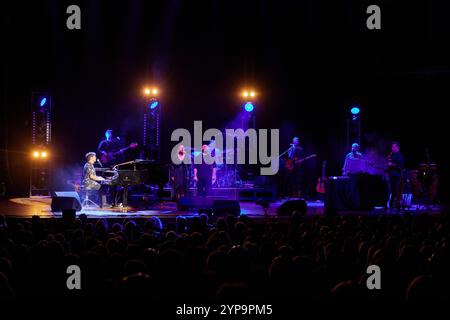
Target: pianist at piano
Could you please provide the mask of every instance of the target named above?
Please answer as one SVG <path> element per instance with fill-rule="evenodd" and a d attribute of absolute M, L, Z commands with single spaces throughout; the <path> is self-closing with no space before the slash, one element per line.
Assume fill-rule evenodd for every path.
<path fill-rule="evenodd" d="M 95 152 L 88 152 L 85 156 L 86 160 L 86 164 L 84 165 L 83 172 L 83 176 L 82 180 L 84 189 L 90 191 L 96 191 L 102 195 L 102 206 L 106 204 L 106 197 L 101 190 L 102 187 L 101 182 L 106 181 L 106 179 L 100 176 L 97 176 L 95 171 L 94 164 L 97 160 Z"/>
<path fill-rule="evenodd" d="M 107 194 L 107 191 L 113 189 L 118 190 L 116 196 L 110 199 L 111 207 L 127 208 L 128 202 L 128 196 L 129 190 L 141 192 L 145 192 L 145 194 L 151 194 L 156 197 L 163 192 L 163 186 L 169 180 L 167 166 L 157 164 L 154 160 L 147 160 L 138 159 L 114 165 L 108 168 L 102 167 L 93 167 L 96 173 L 94 177 L 98 178 L 102 176 L 103 180 L 95 180 L 88 183 L 97 183 L 96 187 L 102 196 L 102 201 L 104 208 L 106 203 L 107 197 L 103 197 L 104 194 Z M 157 185 L 156 189 L 152 187 Z M 87 189 L 92 191 L 92 188 Z"/>

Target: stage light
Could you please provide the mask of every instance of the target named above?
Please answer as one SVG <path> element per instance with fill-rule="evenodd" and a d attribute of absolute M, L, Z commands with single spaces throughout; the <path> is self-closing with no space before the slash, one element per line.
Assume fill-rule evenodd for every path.
<path fill-rule="evenodd" d="M 249 98 L 255 98 L 257 94 L 255 93 L 257 92 L 251 89 L 246 89 L 244 90 L 243 90 L 241 94 L 242 98 L 244 98 L 245 101 L 248 101 Z"/>
<path fill-rule="evenodd" d="M 159 93 L 159 89 L 156 87 L 145 87 L 143 91 L 144 95 L 148 97 L 156 97 Z"/>
<path fill-rule="evenodd" d="M 34 150 L 31 154 L 32 158 L 37 159 L 47 159 L 49 157 L 49 153 L 47 151 L 43 150 Z"/>
<path fill-rule="evenodd" d="M 358 115 L 360 112 L 360 111 L 359 107 L 355 106 L 353 106 L 350 111 L 352 111 L 350 112 L 354 115 Z"/>
<path fill-rule="evenodd" d="M 150 105 L 150 109 L 154 109 L 158 106 L 159 102 L 157 101 L 153 101 Z"/>
<path fill-rule="evenodd" d="M 246 111 L 250 113 L 251 112 L 254 110 L 254 106 L 251 102 L 247 102 L 244 107 Z"/>
<path fill-rule="evenodd" d="M 40 107 L 42 107 L 46 104 L 47 100 L 47 98 L 45 97 L 43 97 L 40 102 Z"/>

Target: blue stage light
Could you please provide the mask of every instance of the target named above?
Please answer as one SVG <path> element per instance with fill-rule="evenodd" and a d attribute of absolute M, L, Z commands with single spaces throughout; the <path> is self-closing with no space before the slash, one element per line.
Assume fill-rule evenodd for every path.
<path fill-rule="evenodd" d="M 40 107 L 42 107 L 46 104 L 47 100 L 46 97 L 43 97 L 40 102 Z"/>
<path fill-rule="evenodd" d="M 252 112 L 254 109 L 254 107 L 252 103 L 251 102 L 247 102 L 244 107 L 247 112 Z"/>
<path fill-rule="evenodd" d="M 350 109 L 352 110 L 350 110 L 353 115 L 357 115 L 361 112 L 360 111 L 359 107 L 355 106 Z"/>
<path fill-rule="evenodd" d="M 153 101 L 150 105 L 150 109 L 154 109 L 158 106 L 159 102 L 157 101 Z"/>

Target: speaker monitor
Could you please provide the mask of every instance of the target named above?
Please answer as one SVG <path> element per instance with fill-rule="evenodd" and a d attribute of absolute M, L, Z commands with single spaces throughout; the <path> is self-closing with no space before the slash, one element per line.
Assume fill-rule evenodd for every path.
<path fill-rule="evenodd" d="M 54 192 L 52 194 L 51 211 L 53 212 L 57 212 L 61 211 L 70 210 L 80 211 L 81 209 L 81 202 L 79 196 L 77 192 Z"/>
<path fill-rule="evenodd" d="M 235 216 L 239 216 L 241 212 L 239 201 L 235 200 L 214 200 L 213 205 L 213 212 L 215 216 L 224 216 L 230 214 L 234 215 Z"/>
<path fill-rule="evenodd" d="M 307 211 L 307 205 L 305 200 L 301 199 L 297 200 L 289 200 L 285 202 L 280 206 L 277 209 L 277 215 L 282 216 L 291 216 L 294 211 L 298 211 L 300 214 L 305 215 Z"/>

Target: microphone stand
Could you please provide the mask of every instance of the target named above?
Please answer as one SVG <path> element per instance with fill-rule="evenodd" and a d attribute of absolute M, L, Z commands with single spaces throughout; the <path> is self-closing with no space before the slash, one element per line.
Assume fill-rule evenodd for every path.
<path fill-rule="evenodd" d="M 292 147 L 293 146 L 290 147 L 284 151 L 284 152 L 279 155 L 279 158 L 286 154 L 288 151 L 289 153 L 289 151 Z"/>
<path fill-rule="evenodd" d="M 423 178 L 425 197 L 426 205 L 426 209 L 427 213 L 428 213 L 431 207 L 430 187 L 432 187 L 428 185 L 431 184 L 430 177 L 431 172 L 430 167 L 431 162 L 428 150 L 428 148 L 425 148 L 425 155 L 427 163 L 426 166 L 426 171 Z"/>

